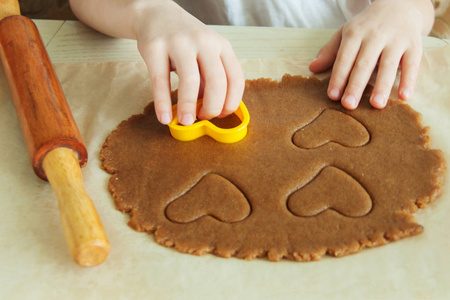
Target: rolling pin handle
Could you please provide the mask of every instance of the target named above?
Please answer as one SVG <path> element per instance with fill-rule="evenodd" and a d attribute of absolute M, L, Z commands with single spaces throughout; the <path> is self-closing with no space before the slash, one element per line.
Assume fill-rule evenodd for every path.
<path fill-rule="evenodd" d="M 17 0 L 2 0 L 2 4 L 0 8 L 0 20 L 13 15 L 20 15 L 20 8 L 19 1 Z"/>
<path fill-rule="evenodd" d="M 109 254 L 110 246 L 99 217 L 93 204 L 83 185 L 80 167 L 75 153 L 70 149 L 62 147 L 51 151 L 44 157 L 43 166 L 48 179 L 54 190 L 58 200 L 61 221 L 68 247 L 73 258 L 79 265 L 86 267 L 96 266 L 104 261 Z"/>

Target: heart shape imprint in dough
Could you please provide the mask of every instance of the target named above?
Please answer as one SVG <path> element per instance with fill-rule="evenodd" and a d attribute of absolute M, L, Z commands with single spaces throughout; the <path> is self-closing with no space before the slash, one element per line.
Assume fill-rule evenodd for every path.
<path fill-rule="evenodd" d="M 368 143 L 370 139 L 370 135 L 365 126 L 351 116 L 342 112 L 332 109 L 327 109 L 310 123 L 296 132 L 293 137 L 293 141 L 295 145 L 301 148 L 311 149 L 319 147 L 330 142 L 335 142 L 347 147 L 359 147 Z"/>
<path fill-rule="evenodd" d="M 194 221 L 205 216 L 209 216 L 223 222 L 231 223 L 241 221 L 251 214 L 251 208 L 247 199 L 244 195 L 235 185 L 225 178 L 217 174 L 209 173 L 202 178 L 198 183 L 185 193 L 170 203 L 166 209 L 166 215 L 169 220 L 179 223 L 186 223 Z"/>
<path fill-rule="evenodd" d="M 311 217 L 319 214 L 329 209 L 331 209 L 347 217 L 361 217 L 367 215 L 371 210 L 373 204 L 370 196 L 361 184 L 345 172 L 335 167 L 329 166 L 321 170 L 319 174 L 311 181 L 300 189 L 291 194 L 288 199 L 288 208 L 294 215 L 302 217 Z"/>

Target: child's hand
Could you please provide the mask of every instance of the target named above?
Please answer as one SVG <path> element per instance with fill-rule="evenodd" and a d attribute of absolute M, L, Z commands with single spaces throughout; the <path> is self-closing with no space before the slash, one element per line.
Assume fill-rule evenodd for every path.
<path fill-rule="evenodd" d="M 378 72 L 375 85 L 369 101 L 372 106 L 380 109 L 385 107 L 396 77 L 397 69 L 401 67 L 401 77 L 399 87 L 399 97 L 404 100 L 410 98 L 413 92 L 422 54 L 422 35 L 426 35 L 431 29 L 434 17 L 434 11 L 430 0 L 376 0 L 373 4 L 340 28 L 320 51 L 317 57 L 310 65 L 310 70 L 315 73 L 324 71 L 333 65 L 328 91 L 328 96 L 333 100 L 341 100 L 343 106 L 348 109 L 355 109 L 358 105 L 363 92 L 378 63 Z"/>
<path fill-rule="evenodd" d="M 178 108 L 177 115 L 182 125 L 191 125 L 196 120 L 196 105 L 198 97 L 203 97 L 203 104 L 199 112 L 199 119 L 210 119 L 218 116 L 223 117 L 234 112 L 238 107 L 242 97 L 245 83 L 243 74 L 239 63 L 229 42 L 224 38 L 190 15 L 171 1 L 166 1 L 157 9 L 151 9 L 147 13 L 142 12 L 143 19 L 137 21 L 136 32 L 139 50 L 147 65 L 152 85 L 156 113 L 160 123 L 167 124 L 172 120 L 172 109 L 170 93 L 170 71 L 175 71 L 179 78 Z"/>
<path fill-rule="evenodd" d="M 170 92 L 170 71 L 176 71 L 179 77 L 178 110 L 177 114 L 182 125 L 191 125 L 196 119 L 196 103 L 199 96 L 203 98 L 203 104 L 199 112 L 199 118 L 208 119 L 218 116 L 222 117 L 232 113 L 237 109 L 241 100 L 245 83 L 243 74 L 239 63 L 229 42 L 192 16 L 171 0 L 70 0 L 71 7 L 76 16 L 83 22 L 99 31 L 112 36 L 137 40 L 139 50 L 147 65 L 152 83 L 156 114 L 161 123 L 166 124 L 172 120 L 172 110 Z"/>

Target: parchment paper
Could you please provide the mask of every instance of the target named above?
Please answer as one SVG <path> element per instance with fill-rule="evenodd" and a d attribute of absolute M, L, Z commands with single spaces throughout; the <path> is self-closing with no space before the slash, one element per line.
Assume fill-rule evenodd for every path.
<path fill-rule="evenodd" d="M 112 198 L 107 189 L 109 175 L 101 169 L 98 155 L 105 138 L 121 121 L 141 112 L 152 98 L 150 84 L 145 66 L 142 62 L 124 63 L 80 63 L 55 65 L 57 72 L 89 153 L 89 162 L 83 173 L 85 186 L 99 213 L 111 243 L 111 255 L 102 265 L 89 269 L 81 268 L 73 262 L 67 249 L 60 224 L 56 198 L 50 185 L 42 181 L 33 173 L 4 75 L 0 73 L 0 190 L 1 196 L 0 225 L 0 299 L 233 299 L 450 299 L 450 191 L 450 181 L 447 173 L 443 196 L 415 215 L 425 229 L 423 234 L 342 258 L 325 257 L 322 261 L 306 263 L 283 261 L 275 263 L 260 258 L 250 262 L 237 259 L 224 259 L 209 255 L 200 257 L 180 253 L 173 249 L 159 246 L 151 235 L 136 232 L 127 226 L 128 217 L 115 209 Z M 450 163 L 450 47 L 428 51 L 424 56 L 414 98 L 409 102 L 412 107 L 423 114 L 423 124 L 431 126 L 432 147 L 443 149 Z M 307 69 L 308 61 L 266 60 L 245 60 L 242 65 L 247 78 L 269 77 L 279 79 L 285 73 L 311 75 Z M 173 77 L 173 88 L 178 83 Z"/>

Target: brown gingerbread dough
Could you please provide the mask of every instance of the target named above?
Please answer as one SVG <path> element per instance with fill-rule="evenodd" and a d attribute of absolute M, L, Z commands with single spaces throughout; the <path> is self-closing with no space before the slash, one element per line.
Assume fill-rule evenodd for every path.
<path fill-rule="evenodd" d="M 139 231 L 154 233 L 157 242 L 180 251 L 199 255 L 209 253 L 224 257 L 234 256 L 246 259 L 268 256 L 273 262 L 285 258 L 301 261 L 318 260 L 325 254 L 341 256 L 357 252 L 363 248 L 377 246 L 422 232 L 423 228 L 415 222 L 412 214 L 437 197 L 441 191 L 446 163 L 440 150 L 429 150 L 428 128 L 422 127 L 419 114 L 400 101 L 390 101 L 385 110 L 372 109 L 365 94 L 358 109 L 351 111 L 345 110 L 338 102 L 330 101 L 326 94 L 328 80 L 285 75 L 281 82 L 264 79 L 247 81 L 243 100 L 251 115 L 247 138 L 235 144 L 222 144 L 206 136 L 190 142 L 181 142 L 171 138 L 168 127 L 158 123 L 151 103 L 145 110 L 144 114 L 132 116 L 109 135 L 100 154 L 103 168 L 112 175 L 108 186 L 119 210 L 130 214 L 130 226 Z"/>

